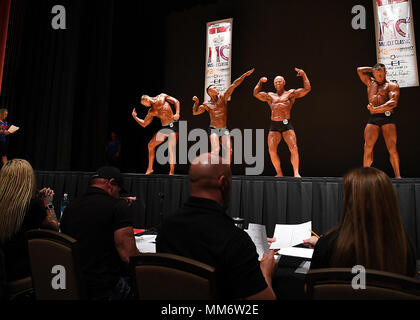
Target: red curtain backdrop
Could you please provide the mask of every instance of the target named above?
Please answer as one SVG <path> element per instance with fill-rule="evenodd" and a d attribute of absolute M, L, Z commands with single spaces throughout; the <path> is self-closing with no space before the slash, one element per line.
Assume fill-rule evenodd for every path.
<path fill-rule="evenodd" d="M 4 61 L 6 49 L 7 36 L 10 10 L 11 0 L 0 0 L 0 93 L 1 95 L 1 91 L 3 74 Z"/>

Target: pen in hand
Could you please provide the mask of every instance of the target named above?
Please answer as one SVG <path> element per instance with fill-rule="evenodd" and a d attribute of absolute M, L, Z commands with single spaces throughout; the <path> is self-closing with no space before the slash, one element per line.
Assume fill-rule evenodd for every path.
<path fill-rule="evenodd" d="M 319 236 L 313 231 L 310 232 L 319 239 L 321 237 Z"/>

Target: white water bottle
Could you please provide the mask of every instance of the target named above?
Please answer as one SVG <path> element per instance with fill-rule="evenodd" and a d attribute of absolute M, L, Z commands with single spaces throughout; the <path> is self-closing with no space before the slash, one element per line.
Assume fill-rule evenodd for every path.
<path fill-rule="evenodd" d="M 63 196 L 63 198 L 61 202 L 60 211 L 60 221 L 63 215 L 64 211 L 65 210 L 69 203 L 68 195 L 66 192 Z"/>

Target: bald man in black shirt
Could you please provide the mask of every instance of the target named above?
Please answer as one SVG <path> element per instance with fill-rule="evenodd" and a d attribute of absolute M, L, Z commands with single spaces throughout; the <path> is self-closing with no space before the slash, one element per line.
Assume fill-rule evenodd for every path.
<path fill-rule="evenodd" d="M 222 157 L 205 153 L 192 163 L 189 174 L 191 191 L 190 198 L 176 214 L 167 218 L 160 229 L 156 240 L 157 252 L 174 254 L 194 259 L 212 266 L 216 268 L 216 284 L 220 299 L 256 299 L 269 300 L 277 298 L 272 289 L 272 278 L 277 268 L 273 251 L 266 255 L 263 262 L 259 262 L 255 246 L 249 236 L 242 230 L 236 227 L 233 221 L 225 212 L 229 199 L 232 177 L 230 166 L 222 163 Z"/>

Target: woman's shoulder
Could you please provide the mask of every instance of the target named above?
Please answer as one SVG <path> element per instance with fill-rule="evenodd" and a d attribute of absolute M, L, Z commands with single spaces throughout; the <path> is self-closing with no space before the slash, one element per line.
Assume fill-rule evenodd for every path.
<path fill-rule="evenodd" d="M 320 242 L 324 244 L 330 244 L 330 245 L 336 242 L 337 238 L 338 238 L 339 232 L 338 230 L 332 230 L 321 236 L 318 242 L 318 243 Z"/>

